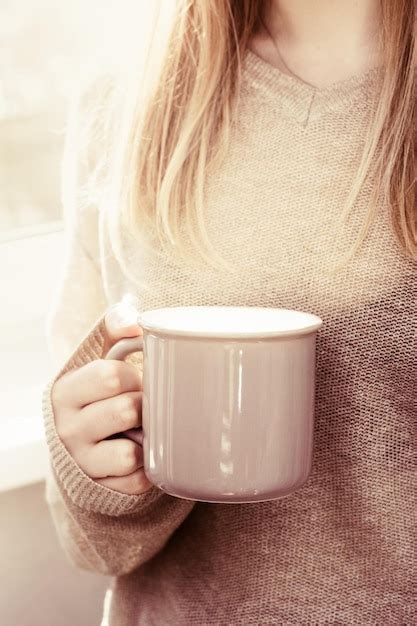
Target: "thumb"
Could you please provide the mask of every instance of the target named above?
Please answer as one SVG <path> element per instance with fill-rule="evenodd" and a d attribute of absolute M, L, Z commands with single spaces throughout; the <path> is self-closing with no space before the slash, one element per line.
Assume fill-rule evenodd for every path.
<path fill-rule="evenodd" d="M 124 298 L 123 300 L 110 307 L 106 312 L 104 317 L 105 329 L 105 339 L 103 347 L 102 358 L 107 354 L 110 348 L 122 338 L 139 336 L 143 334 L 142 328 L 138 325 L 138 310 L 129 299 Z"/>

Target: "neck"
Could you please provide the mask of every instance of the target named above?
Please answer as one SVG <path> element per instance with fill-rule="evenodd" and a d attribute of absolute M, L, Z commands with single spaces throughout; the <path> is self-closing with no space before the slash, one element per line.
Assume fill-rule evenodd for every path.
<path fill-rule="evenodd" d="M 379 0 L 266 0 L 262 18 L 279 49 L 286 66 L 295 74 L 314 84 L 321 85 L 365 71 L 378 63 L 380 55 L 380 44 L 378 36 L 380 28 Z"/>

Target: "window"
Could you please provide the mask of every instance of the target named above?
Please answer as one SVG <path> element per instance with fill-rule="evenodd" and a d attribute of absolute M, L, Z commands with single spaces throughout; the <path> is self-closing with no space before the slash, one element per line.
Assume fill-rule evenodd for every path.
<path fill-rule="evenodd" d="M 133 6 L 145 1 L 131 0 L 122 2 L 97 0 L 64 2 L 53 0 L 27 0 L 22 3 L 0 0 L 1 11 L 0 100 L 0 330 L 1 341 L 0 392 L 0 490 L 40 479 L 44 474 L 47 464 L 41 412 L 41 392 L 52 370 L 48 357 L 44 333 L 44 320 L 59 274 L 63 250 L 63 227 L 60 198 L 60 163 L 63 144 L 68 99 L 82 72 L 89 63 L 105 63 L 106 55 L 114 55 L 123 40 L 122 35 Z"/>

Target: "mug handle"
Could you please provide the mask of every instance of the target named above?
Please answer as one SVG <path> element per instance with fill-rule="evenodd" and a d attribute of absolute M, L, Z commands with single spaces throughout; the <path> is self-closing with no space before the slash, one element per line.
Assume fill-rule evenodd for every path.
<path fill-rule="evenodd" d="M 131 338 L 124 338 L 120 340 L 110 348 L 106 355 L 102 358 L 109 359 L 123 360 L 131 353 L 138 351 L 143 351 L 143 341 L 142 337 L 133 337 Z M 141 426 L 137 428 L 133 428 L 110 436 L 110 438 L 118 438 L 122 437 L 131 439 L 143 447 L 143 431 Z"/>

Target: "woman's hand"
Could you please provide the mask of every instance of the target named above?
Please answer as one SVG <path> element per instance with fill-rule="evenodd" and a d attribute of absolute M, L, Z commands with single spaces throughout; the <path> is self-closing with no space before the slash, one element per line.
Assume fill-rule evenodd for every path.
<path fill-rule="evenodd" d="M 142 386 L 137 370 L 132 364 L 117 360 L 105 360 L 104 357 L 112 345 L 122 338 L 142 335 L 142 330 L 136 321 L 136 312 L 120 302 L 108 310 L 105 316 L 106 334 L 102 357 L 74 370 L 67 372 L 54 383 L 51 393 L 51 397 L 57 433 L 73 458 L 85 473 L 98 483 L 120 492 L 133 495 L 147 491 L 152 485 L 145 475 L 143 468 L 143 450 L 139 444 L 128 438 L 106 439 L 116 433 L 139 427 L 142 422 Z"/>

